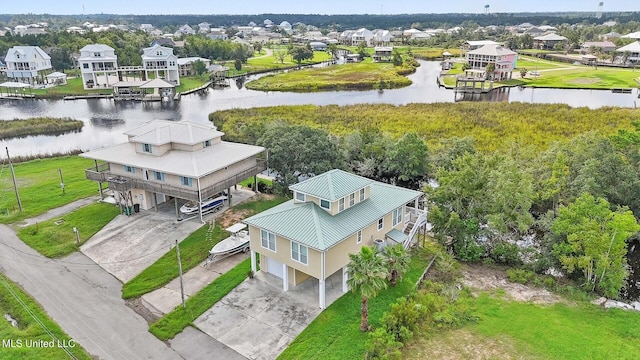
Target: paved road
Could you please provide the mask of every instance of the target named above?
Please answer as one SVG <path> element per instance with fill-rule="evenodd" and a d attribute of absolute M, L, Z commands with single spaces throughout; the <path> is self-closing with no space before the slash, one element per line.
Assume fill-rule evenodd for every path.
<path fill-rule="evenodd" d="M 145 320 L 126 306 L 120 297 L 122 284 L 84 255 L 77 252 L 63 259 L 55 260 L 45 258 L 19 240 L 13 231 L 5 225 L 0 225 L 0 271 L 19 284 L 41 304 L 49 315 L 57 322 L 66 333 L 79 343 L 91 354 L 101 359 L 184 359 L 182 356 L 148 332 L 148 326 Z"/>

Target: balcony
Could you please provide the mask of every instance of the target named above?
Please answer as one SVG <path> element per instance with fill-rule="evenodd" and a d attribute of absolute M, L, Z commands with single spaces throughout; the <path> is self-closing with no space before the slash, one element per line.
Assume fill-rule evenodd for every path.
<path fill-rule="evenodd" d="M 128 191 L 132 189 L 142 189 L 146 191 L 163 194 L 183 199 L 197 201 L 198 197 L 197 185 L 192 188 L 176 186 L 150 180 L 146 180 L 119 175 L 116 175 L 110 172 L 108 164 L 100 164 L 97 169 L 94 167 L 85 170 L 86 179 L 99 182 L 107 182 L 110 189 L 121 192 Z M 201 189 L 201 198 L 205 199 L 221 192 L 231 187 L 248 178 L 266 170 L 266 160 L 256 159 L 256 165 L 248 169 L 222 180 L 211 186 Z"/>

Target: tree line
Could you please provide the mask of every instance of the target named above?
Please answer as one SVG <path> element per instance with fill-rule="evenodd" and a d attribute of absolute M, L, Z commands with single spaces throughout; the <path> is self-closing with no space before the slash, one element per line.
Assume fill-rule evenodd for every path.
<path fill-rule="evenodd" d="M 465 261 L 487 261 L 525 267 L 541 273 L 555 269 L 564 273 L 590 291 L 595 291 L 610 297 L 618 297 L 629 274 L 626 258 L 627 242 L 640 228 L 636 220 L 640 215 L 640 123 L 631 124 L 633 118 L 638 119 L 638 110 L 630 110 L 629 127 L 600 125 L 580 133 L 549 141 L 543 147 L 526 134 L 516 140 L 504 141 L 496 148 L 480 148 L 475 137 L 450 136 L 444 131 L 422 134 L 407 126 L 402 136 L 393 136 L 381 130 L 380 117 L 398 114 L 370 116 L 368 126 L 362 126 L 355 118 L 348 119 L 352 130 L 344 134 L 329 133 L 324 126 L 309 126 L 319 107 L 305 106 L 306 115 L 301 115 L 300 108 L 292 107 L 295 117 L 308 120 L 295 124 L 283 119 L 273 122 L 267 114 L 281 110 L 272 108 L 243 110 L 244 124 L 228 120 L 239 114 L 234 111 L 213 114 L 214 123 L 231 138 L 265 146 L 269 151 L 269 167 L 277 172 L 276 190 L 286 192 L 289 184 L 334 168 L 340 168 L 376 180 L 424 190 L 429 203 L 429 217 L 435 238 L 450 247 L 458 258 Z M 334 119 L 321 109 L 318 123 L 331 125 L 352 114 L 343 106 L 334 114 L 345 113 Z M 485 141 L 497 141 L 505 129 L 486 123 Z M 576 127 L 584 130 L 586 124 L 614 109 L 602 109 L 586 116 Z M 555 131 L 553 126 L 541 127 L 542 123 L 535 122 L 539 137 L 549 137 Z M 457 110 L 471 111 L 460 104 L 451 104 L 449 110 L 450 119 L 455 119 Z M 547 106 L 517 104 L 501 110 L 529 107 L 536 112 Z M 466 122 L 478 124 L 479 113 L 467 113 Z M 518 122 L 524 114 L 510 113 L 511 122 Z M 414 122 L 424 121 L 423 114 L 413 113 Z M 555 119 L 558 126 L 567 118 L 566 114 Z M 443 127 L 459 127 L 455 120 Z M 440 105 L 430 106 L 430 115 Z M 253 117 L 260 119 L 265 123 L 251 122 Z M 565 108 L 565 113 L 582 110 Z"/>

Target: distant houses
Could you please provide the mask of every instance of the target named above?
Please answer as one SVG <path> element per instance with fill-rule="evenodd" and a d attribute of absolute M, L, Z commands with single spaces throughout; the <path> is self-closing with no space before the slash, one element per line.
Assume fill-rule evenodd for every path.
<path fill-rule="evenodd" d="M 554 33 L 550 33 L 550 34 L 534 37 L 534 48 L 542 50 L 555 50 L 557 49 L 556 45 L 558 44 L 563 48 L 565 47 L 567 42 L 567 38 L 563 36 Z"/>

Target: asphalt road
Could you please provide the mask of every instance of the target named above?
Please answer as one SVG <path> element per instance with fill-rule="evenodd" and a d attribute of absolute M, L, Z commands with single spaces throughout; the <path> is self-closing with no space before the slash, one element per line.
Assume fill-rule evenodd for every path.
<path fill-rule="evenodd" d="M 128 308 L 120 297 L 122 284 L 83 254 L 76 252 L 62 259 L 56 260 L 45 258 L 19 240 L 15 234 L 9 227 L 0 224 L 0 271 L 19 284 L 41 304 L 49 315 L 54 319 L 69 336 L 79 343 L 91 354 L 100 359 L 182 359 L 185 358 L 149 333 L 146 321 L 132 310 Z"/>

